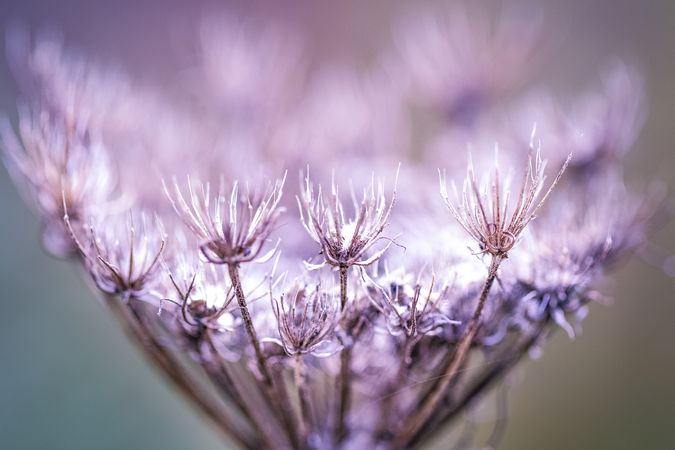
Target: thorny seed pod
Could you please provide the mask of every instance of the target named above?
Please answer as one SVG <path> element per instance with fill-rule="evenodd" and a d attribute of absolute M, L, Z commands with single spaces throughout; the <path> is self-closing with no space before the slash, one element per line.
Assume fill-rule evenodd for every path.
<path fill-rule="evenodd" d="M 240 192 L 239 183 L 235 181 L 228 197 L 226 190 L 224 180 L 220 180 L 218 193 L 212 197 L 210 183 L 206 182 L 200 185 L 199 191 L 195 191 L 188 176 L 187 184 L 189 205 L 175 179 L 173 185 L 173 195 L 165 182 L 164 190 L 175 211 L 185 224 L 202 242 L 200 246 L 201 253 L 209 262 L 217 264 L 236 264 L 258 260 L 267 260 L 275 253 L 276 247 L 261 258 L 261 253 L 283 208 L 279 207 L 286 175 L 273 184 L 269 184 L 265 192 L 261 194 Z"/>
<path fill-rule="evenodd" d="M 394 239 L 388 239 L 385 245 L 371 254 L 367 254 L 380 239 L 385 239 L 381 235 L 387 223 L 396 200 L 396 190 L 398 175 L 398 169 L 390 202 L 386 201 L 382 182 L 377 182 L 377 191 L 373 174 L 370 184 L 364 189 L 360 203 L 357 199 L 356 194 L 352 191 L 353 208 L 355 217 L 349 220 L 345 218 L 344 207 L 340 198 L 337 183 L 333 179 L 330 195 L 326 197 L 319 184 L 316 195 L 308 171 L 301 186 L 301 195 L 297 197 L 302 224 L 311 238 L 320 245 L 324 262 L 317 264 L 306 263 L 309 269 L 317 269 L 327 264 L 336 268 L 348 268 L 354 266 L 367 266 L 378 260 L 389 248 L 394 243 Z"/>

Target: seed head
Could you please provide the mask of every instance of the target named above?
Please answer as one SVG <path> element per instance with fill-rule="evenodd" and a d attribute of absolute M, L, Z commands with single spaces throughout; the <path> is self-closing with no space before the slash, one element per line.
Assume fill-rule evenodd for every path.
<path fill-rule="evenodd" d="M 24 186 L 45 223 L 45 243 L 54 254 L 67 254 L 72 248 L 68 230 L 63 227 L 63 217 L 67 207 L 71 222 L 79 221 L 89 213 L 102 208 L 110 202 L 116 183 L 107 155 L 100 141 L 96 139 L 86 130 L 77 130 L 67 127 L 64 121 L 44 111 L 20 110 L 18 137 L 7 120 L 0 125 L 1 144 L 7 156 L 8 167 L 19 183 Z"/>
<path fill-rule="evenodd" d="M 515 205 L 510 205 L 510 191 L 502 186 L 497 158 L 495 156 L 495 166 L 489 177 L 489 183 L 484 183 L 479 188 L 472 161 L 469 161 L 468 170 L 461 197 L 454 186 L 456 201 L 451 201 L 448 194 L 445 172 L 440 173 L 440 190 L 447 207 L 458 222 L 478 243 L 482 253 L 488 253 L 494 256 L 505 257 L 515 245 L 524 229 L 533 219 L 561 177 L 571 158 L 570 154 L 545 194 L 541 195 L 545 180 L 544 170 L 546 163 L 541 159 L 539 147 L 528 158 L 517 200 Z"/>
<path fill-rule="evenodd" d="M 169 269 L 169 279 L 178 297 L 178 301 L 172 302 L 179 305 L 182 318 L 187 325 L 208 327 L 214 329 L 224 329 L 223 322 L 228 325 L 228 321 L 221 320 L 226 316 L 235 297 L 232 287 L 228 282 L 228 278 L 221 265 L 205 264 L 199 261 L 192 264 L 180 255 L 173 263 L 173 269 Z"/>
<path fill-rule="evenodd" d="M 312 286 L 298 282 L 288 292 L 281 295 L 279 299 L 272 299 L 273 310 L 277 321 L 281 343 L 285 351 L 289 355 L 312 353 L 318 356 L 327 356 L 334 353 L 337 349 L 335 342 L 331 342 L 331 338 L 337 324 L 340 310 L 338 297 L 329 292 L 322 290 L 320 282 Z"/>
<path fill-rule="evenodd" d="M 438 304 L 445 296 L 447 289 L 443 289 L 440 293 L 434 291 L 435 283 L 435 274 L 431 275 L 428 288 L 423 286 L 419 275 L 416 280 L 407 280 L 413 276 L 402 269 L 394 272 L 388 272 L 379 278 L 375 272 L 372 277 L 366 270 L 362 271 L 364 286 L 368 298 L 386 320 L 389 331 L 394 335 L 403 334 L 409 338 L 432 334 L 441 330 L 444 326 L 460 323 L 449 318 L 439 310 Z"/>
<path fill-rule="evenodd" d="M 154 219 L 154 223 L 151 227 L 145 214 L 140 213 L 140 222 L 135 221 L 130 211 L 127 220 L 122 221 L 117 218 L 106 219 L 101 225 L 90 224 L 83 236 L 78 236 L 71 224 L 68 212 L 64 217 L 66 225 L 70 231 L 78 249 L 84 257 L 87 267 L 98 287 L 106 293 L 119 294 L 127 298 L 133 296 L 138 298 L 149 292 L 155 281 L 159 261 L 166 245 L 167 238 L 158 219 Z"/>
<path fill-rule="evenodd" d="M 279 207 L 286 175 L 268 186 L 264 193 L 260 194 L 240 191 L 238 182 L 234 182 L 229 195 L 227 195 L 224 180 L 220 181 L 218 193 L 212 197 L 209 182 L 200 184 L 199 191 L 194 190 L 190 178 L 187 179 L 189 205 L 175 179 L 172 194 L 167 185 L 163 183 L 165 192 L 175 211 L 185 224 L 201 240 L 200 251 L 209 262 L 217 264 L 238 264 L 255 260 L 267 260 L 274 254 L 276 248 L 260 258 L 261 253 L 283 208 Z"/>
<path fill-rule="evenodd" d="M 355 216 L 352 220 L 345 219 L 344 207 L 339 196 L 338 186 L 333 179 L 330 195 L 325 196 L 319 184 L 317 195 L 314 194 L 314 187 L 309 178 L 309 172 L 304 178 L 304 182 L 301 186 L 301 195 L 297 197 L 302 223 L 309 236 L 320 245 L 324 261 L 317 265 L 307 264 L 310 268 L 315 269 L 327 264 L 334 267 L 366 266 L 378 260 L 395 241 L 389 238 L 386 244 L 380 249 L 367 256 L 368 251 L 382 238 L 381 234 L 388 222 L 396 197 L 398 170 L 391 200 L 387 203 L 382 182 L 378 182 L 376 191 L 374 176 L 368 186 L 364 189 L 361 201 L 357 201 L 356 194 L 352 190 L 352 199 Z"/>

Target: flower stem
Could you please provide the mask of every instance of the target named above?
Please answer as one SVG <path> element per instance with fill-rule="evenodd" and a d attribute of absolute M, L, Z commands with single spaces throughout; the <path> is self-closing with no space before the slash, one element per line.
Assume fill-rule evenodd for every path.
<path fill-rule="evenodd" d="M 444 397 L 449 385 L 468 356 L 471 345 L 480 325 L 480 320 L 487 297 L 497 275 L 497 270 L 503 258 L 501 255 L 493 255 L 490 264 L 487 277 L 485 281 L 476 306 L 464 333 L 456 347 L 452 357 L 448 362 L 439 379 L 415 410 L 404 422 L 395 437 L 395 448 L 405 448 L 409 441 L 413 439 L 432 414 Z"/>
<path fill-rule="evenodd" d="M 419 435 L 425 432 L 425 440 L 433 439 L 444 427 L 451 420 L 460 413 L 480 395 L 486 391 L 489 386 L 499 380 L 502 375 L 507 372 L 526 356 L 531 348 L 539 341 L 541 337 L 548 328 L 549 321 L 547 320 L 539 325 L 522 343 L 514 349 L 509 349 L 506 355 L 502 355 L 497 358 L 498 363 L 477 381 L 470 386 L 467 390 L 457 401 L 452 404 L 450 408 L 442 413 L 440 418 L 431 424 L 427 423 L 411 444 L 414 445 L 419 441 Z"/>
<path fill-rule="evenodd" d="M 273 387 L 271 374 L 255 331 L 252 320 L 245 298 L 239 274 L 239 266 L 236 264 L 228 264 L 229 275 L 233 286 L 247 334 L 248 334 L 254 349 L 260 372 L 263 378 L 263 382 L 269 387 Z"/>
<path fill-rule="evenodd" d="M 306 379 L 303 372 L 304 370 L 302 358 L 301 354 L 297 353 L 294 359 L 295 363 L 294 368 L 294 381 L 298 390 L 299 406 L 299 419 L 298 421 L 300 430 L 299 431 L 302 442 L 306 442 L 308 433 L 308 424 L 312 423 L 311 403 L 309 394 L 307 390 Z"/>
<path fill-rule="evenodd" d="M 412 337 L 407 336 L 403 347 L 400 363 L 396 374 L 390 385 L 389 390 L 382 400 L 377 436 L 381 439 L 386 440 L 391 439 L 392 435 L 391 424 L 393 415 L 396 411 L 394 400 L 404 385 L 408 377 L 409 367 L 409 357 L 415 342 Z"/>
<path fill-rule="evenodd" d="M 340 266 L 339 270 L 340 284 L 340 291 L 341 311 L 344 311 L 346 305 L 347 299 L 347 293 L 348 271 L 348 266 Z"/>
<path fill-rule="evenodd" d="M 123 304 L 119 298 L 104 294 L 106 304 L 123 324 L 128 334 L 135 337 L 134 341 L 138 343 L 143 352 L 154 362 L 158 365 L 178 389 L 211 420 L 227 436 L 232 439 L 244 448 L 249 449 L 257 448 L 258 444 L 245 437 L 229 419 L 221 412 L 219 407 L 213 402 L 208 393 L 198 388 L 197 384 L 191 381 L 178 361 L 170 355 L 168 350 L 159 343 L 143 321 L 140 313 L 127 303 Z"/>
<path fill-rule="evenodd" d="M 350 395 L 351 356 L 353 341 L 345 348 L 341 350 L 340 357 L 340 370 L 337 384 L 339 390 L 337 423 L 336 432 L 336 441 L 340 443 L 346 434 L 346 426 L 345 422 L 350 400 Z M 340 266 L 339 270 L 340 282 L 340 289 L 341 311 L 344 312 L 347 300 L 348 266 Z M 353 340 L 356 337 L 352 336 Z"/>
<path fill-rule="evenodd" d="M 246 301 L 245 296 L 239 274 L 239 264 L 228 264 L 228 271 L 233 286 L 247 334 L 248 334 L 255 353 L 259 369 L 263 379 L 264 391 L 271 406 L 281 423 L 283 428 L 286 430 L 291 442 L 296 442 L 296 437 L 292 426 L 289 419 L 286 415 L 279 399 L 274 389 L 274 385 L 270 370 L 255 331 L 253 323 Z"/>

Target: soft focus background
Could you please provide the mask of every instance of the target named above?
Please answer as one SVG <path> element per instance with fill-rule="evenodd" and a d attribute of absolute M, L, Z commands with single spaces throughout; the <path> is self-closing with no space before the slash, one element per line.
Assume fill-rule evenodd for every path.
<path fill-rule="evenodd" d="M 19 197 L 4 168 L 0 172 L 0 449 L 225 449 L 218 437 L 141 357 L 110 316 L 95 300 L 73 266 L 50 259 L 39 246 L 38 222 Z M 595 305 L 585 323 L 583 335 L 572 343 L 560 332 L 547 347 L 542 359 L 521 367 L 511 393 L 508 430 L 503 449 L 675 449 L 675 281 L 637 256 L 609 278 L 602 290 L 617 301 L 610 307 Z M 171 81 L 181 63 L 172 57 L 193 31 L 190 27 L 206 14 L 224 8 L 241 14 L 281 18 L 311 37 L 313 50 L 326 59 L 367 58 L 386 44 L 392 16 L 414 4 L 400 1 L 286 2 L 230 2 L 223 4 L 121 1 L 98 5 L 89 1 L 29 1 L 5 0 L 0 3 L 0 40 L 10 23 L 23 23 L 33 30 L 51 26 L 63 32 L 67 43 L 98 59 L 120 64 L 135 76 L 155 82 Z M 562 92 L 576 93 L 596 84 L 601 70 L 618 57 L 636 63 L 645 75 L 650 105 L 648 120 L 636 148 L 627 158 L 628 177 L 639 187 L 654 179 L 662 179 L 675 189 L 675 2 L 668 0 L 638 2 L 626 0 L 576 1 L 533 2 L 542 12 L 554 42 L 534 78 Z M 0 110 L 13 115 L 17 98 L 16 87 L 3 56 L 0 60 Z M 653 241 L 666 255 L 675 254 L 675 224 L 670 223 L 653 236 Z M 483 2 L 486 8 L 509 7 L 509 2 Z"/>

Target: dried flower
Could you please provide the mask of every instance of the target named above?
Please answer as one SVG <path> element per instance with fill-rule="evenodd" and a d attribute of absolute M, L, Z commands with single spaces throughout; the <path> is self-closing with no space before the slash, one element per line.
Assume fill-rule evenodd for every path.
<path fill-rule="evenodd" d="M 166 246 L 167 237 L 159 221 L 155 219 L 154 230 L 149 223 L 145 213 L 140 213 L 140 222 L 135 222 L 130 211 L 127 220 L 122 221 L 117 218 L 108 218 L 99 225 L 90 224 L 85 236 L 78 236 L 72 225 L 67 211 L 64 220 L 78 248 L 85 260 L 88 268 L 98 287 L 104 292 L 112 294 L 119 294 L 127 298 L 133 296 L 138 298 L 149 292 L 155 281 L 160 258 Z"/>
<path fill-rule="evenodd" d="M 428 288 L 423 291 L 423 287 L 418 279 L 415 283 L 395 281 L 399 276 L 412 275 L 402 270 L 387 274 L 382 277 L 374 276 L 381 281 L 386 281 L 383 287 L 363 269 L 362 273 L 366 284 L 367 295 L 370 300 L 386 319 L 388 329 L 393 335 L 402 334 L 410 338 L 439 332 L 444 326 L 461 323 L 459 321 L 453 320 L 439 310 L 438 305 L 446 292 L 438 293 L 434 291 L 435 277 L 433 273 Z"/>
<path fill-rule="evenodd" d="M 110 168 L 110 163 L 101 142 L 87 130 L 78 131 L 67 128 L 61 118 L 52 116 L 43 111 L 30 113 L 27 109 L 21 109 L 19 120 L 19 136 L 18 139 L 8 122 L 2 122 L 1 143 L 6 153 L 11 171 L 19 182 L 25 186 L 45 224 L 44 238 L 48 249 L 54 254 L 65 255 L 72 250 L 72 241 L 67 230 L 63 226 L 64 204 L 68 210 L 72 221 L 82 220 L 89 213 L 94 213 L 110 203 L 116 186 L 115 177 Z"/>
<path fill-rule="evenodd" d="M 336 268 L 347 268 L 353 266 L 367 266 L 378 260 L 389 248 L 394 243 L 394 239 L 388 239 L 385 245 L 371 254 L 365 255 L 382 238 L 381 234 L 387 224 L 396 199 L 396 180 L 391 200 L 387 203 L 382 182 L 378 182 L 376 192 L 374 174 L 368 187 L 364 188 L 361 202 L 357 201 L 355 193 L 351 192 L 355 218 L 346 221 L 343 205 L 339 195 L 338 186 L 333 179 L 330 196 L 326 198 L 319 184 L 317 195 L 307 173 L 301 195 L 297 199 L 303 226 L 312 239 L 320 245 L 324 261 L 317 265 L 307 264 L 310 269 L 317 269 L 327 263 Z"/>
<path fill-rule="evenodd" d="M 223 319 L 227 314 L 235 297 L 232 286 L 227 287 L 227 279 L 222 266 L 213 264 L 205 264 L 198 262 L 194 266 L 186 262 L 178 263 L 178 270 L 185 273 L 182 276 L 169 271 L 169 278 L 179 299 L 177 303 L 180 307 L 182 317 L 185 323 L 192 326 L 201 326 L 219 329 L 231 327 L 232 323 L 231 317 L 227 317 L 228 321 Z"/>
<path fill-rule="evenodd" d="M 517 195 L 511 195 L 499 161 L 481 178 L 470 161 L 462 192 L 449 199 L 445 171 L 440 174 L 441 195 L 452 216 L 479 246 L 478 255 L 465 253 L 466 235 L 451 225 L 434 193 L 433 167 L 447 160 L 417 152 L 435 138 L 412 117 L 419 102 L 441 106 L 422 113 L 436 115 L 447 156 L 469 136 L 477 143 L 493 140 L 501 114 L 484 114 L 486 105 L 520 79 L 534 45 L 535 25 L 520 26 L 507 15 L 492 23 L 460 11 L 447 22 L 429 14 L 399 41 L 406 70 L 380 71 L 387 63 L 364 75 L 348 68 L 306 72 L 299 42 L 279 40 L 279 30 L 254 30 L 227 16 L 201 27 L 202 57 L 191 72 L 190 95 L 174 97 L 160 89 L 124 89 L 95 64 L 67 55 L 57 41 L 41 42 L 34 51 L 10 43 L 26 88 L 30 109 L 19 111 L 18 138 L 9 123 L 4 124 L 3 143 L 13 175 L 26 186 L 46 227 L 47 240 L 61 245 L 62 254 L 76 249 L 106 302 L 151 360 L 241 448 L 310 450 L 376 448 L 382 450 L 424 447 L 448 424 L 461 417 L 526 355 L 537 353 L 547 335 L 560 328 L 573 336 L 592 302 L 600 298 L 594 286 L 608 268 L 643 244 L 654 202 L 638 202 L 625 190 L 619 160 L 632 144 L 642 119 L 641 85 L 631 71 L 616 71 L 599 97 L 590 96 L 577 124 L 567 118 L 546 126 L 546 145 L 560 170 L 548 184 L 539 145 L 532 144 Z M 278 229 L 285 178 L 244 188 L 235 179 L 284 168 L 299 171 L 309 163 L 320 165 L 314 173 L 301 175 L 298 218 Z M 408 164 L 399 198 L 397 173 L 390 196 L 372 174 L 375 166 L 387 167 L 398 161 Z M 212 193 L 210 183 L 163 183 L 168 202 L 161 200 L 160 178 L 175 172 L 198 173 L 203 181 L 223 173 Z M 341 180 L 326 177 L 331 166 L 366 186 L 361 193 L 351 189 L 351 203 L 340 197 Z M 405 255 L 388 251 L 398 237 L 384 236 L 385 228 L 405 231 Z M 302 269 L 302 262 L 312 270 L 328 266 L 328 285 Z M 117 193 L 124 193 L 125 208 L 148 213 L 115 214 Z M 503 431 L 498 425 L 486 444 L 493 449 Z M 290 272 L 297 276 L 285 291 L 277 287 Z M 409 126 L 417 148 L 404 148 Z M 484 447 L 461 439 L 457 447 Z M 464 119 L 472 122 L 471 131 L 457 124 Z M 562 179 L 564 170 L 574 169 L 575 177 Z M 414 102 L 402 101 L 407 86 Z M 512 118 L 514 108 L 504 103 L 505 112 Z M 211 148 L 194 157 L 193 148 Z M 581 156 L 570 163 L 570 149 Z M 318 252 L 322 260 L 304 259 Z"/>
<path fill-rule="evenodd" d="M 337 296 L 323 290 L 320 283 L 311 286 L 298 282 L 289 290 L 281 295 L 279 299 L 272 299 L 273 310 L 278 326 L 278 331 L 281 339 L 280 343 L 288 355 L 310 353 L 320 356 L 329 356 L 339 349 L 335 341 L 330 341 L 339 317 L 339 302 Z"/>
<path fill-rule="evenodd" d="M 267 260 L 273 255 L 275 249 L 260 258 L 262 250 L 268 239 L 279 216 L 283 210 L 279 205 L 285 180 L 285 176 L 268 187 L 263 194 L 240 193 L 238 182 L 234 182 L 229 197 L 226 193 L 224 180 L 220 181 L 218 193 L 212 198 L 209 183 L 201 184 L 199 191 L 195 191 L 189 176 L 187 181 L 190 204 L 188 204 L 176 180 L 173 182 L 174 194 L 170 192 L 169 188 L 164 182 L 164 190 L 175 211 L 193 233 L 201 240 L 200 249 L 204 257 L 210 262 L 217 264 L 238 264 L 258 259 Z"/>
<path fill-rule="evenodd" d="M 495 17 L 461 6 L 456 6 L 447 11 L 424 10 L 406 16 L 403 25 L 395 37 L 404 72 L 410 77 L 413 101 L 426 103 L 436 107 L 453 120 L 460 122 L 471 122 L 485 105 L 520 81 L 527 72 L 528 62 L 539 42 L 537 38 L 541 31 L 540 20 L 513 15 L 508 12 Z"/>
<path fill-rule="evenodd" d="M 476 177 L 472 161 L 469 161 L 467 178 L 465 180 L 461 197 L 453 184 L 456 199 L 454 202 L 449 199 L 444 171 L 440 176 L 440 184 L 441 194 L 448 208 L 459 224 L 478 242 L 481 253 L 488 253 L 494 256 L 505 257 L 515 245 L 526 226 L 533 220 L 564 172 L 571 158 L 571 153 L 546 192 L 541 196 L 545 179 L 544 172 L 546 164 L 541 158 L 539 146 L 536 151 L 528 156 L 522 182 L 516 203 L 511 205 L 508 181 L 504 187 L 500 181 L 500 173 L 497 157 L 488 183 L 484 182 L 479 186 Z"/>

